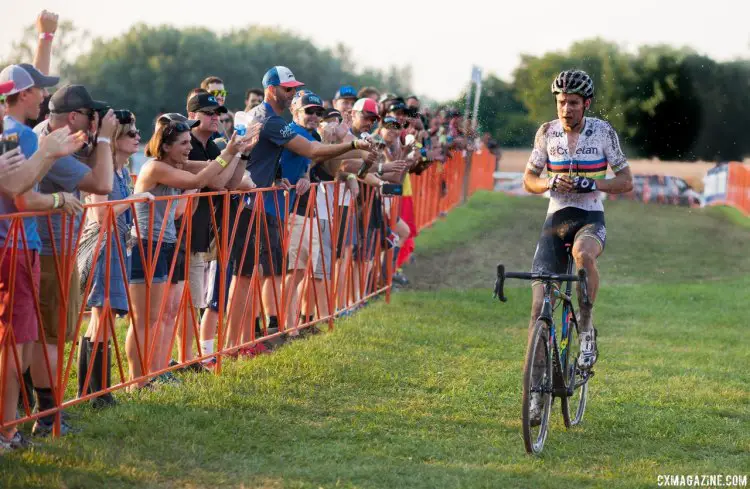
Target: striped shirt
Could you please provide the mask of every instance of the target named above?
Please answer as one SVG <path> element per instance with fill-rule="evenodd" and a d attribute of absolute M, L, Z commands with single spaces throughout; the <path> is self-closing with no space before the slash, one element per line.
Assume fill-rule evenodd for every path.
<path fill-rule="evenodd" d="M 560 174 L 575 176 L 579 175 L 595 179 L 605 179 L 609 167 L 616 173 L 629 166 L 621 149 L 616 132 L 608 122 L 594 118 L 586 117 L 574 153 L 571 158 L 567 136 L 559 119 L 543 124 L 536 135 L 534 148 L 526 168 L 539 175 L 546 169 L 549 176 Z M 549 214 L 566 207 L 574 207 L 591 211 L 604 211 L 600 192 L 580 193 L 562 193 L 550 190 Z"/>

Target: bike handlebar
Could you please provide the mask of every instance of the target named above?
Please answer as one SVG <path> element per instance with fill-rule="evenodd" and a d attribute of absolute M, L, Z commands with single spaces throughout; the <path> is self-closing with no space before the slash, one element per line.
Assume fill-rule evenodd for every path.
<path fill-rule="evenodd" d="M 504 283 L 506 278 L 512 278 L 526 280 L 536 280 L 544 282 L 564 282 L 569 281 L 580 282 L 581 288 L 581 294 L 585 305 L 590 305 L 587 288 L 587 279 L 585 269 L 580 269 L 577 275 L 567 274 L 532 273 L 526 272 L 506 272 L 503 264 L 498 264 L 497 269 L 497 277 L 494 292 L 494 297 L 499 299 L 502 302 L 507 302 L 507 298 L 504 294 Z"/>

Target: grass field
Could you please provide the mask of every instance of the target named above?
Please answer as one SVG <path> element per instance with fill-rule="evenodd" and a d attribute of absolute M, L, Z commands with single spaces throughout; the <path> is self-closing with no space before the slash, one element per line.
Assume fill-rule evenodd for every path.
<path fill-rule="evenodd" d="M 395 293 L 390 306 L 380 300 L 348 320 L 338 321 L 336 331 L 285 346 L 274 354 L 249 361 L 229 362 L 222 377 L 187 375 L 184 385 L 131 395 L 119 394 L 120 406 L 100 413 L 83 406 L 73 411 L 83 432 L 60 440 L 40 442 L 33 450 L 0 458 L 0 487 L 91 487 L 450 488 L 657 487 L 657 474 L 750 474 L 750 351 L 743 311 L 747 303 L 750 227 L 744 218 L 720 209 L 692 210 L 617 202 L 607 203 L 608 245 L 601 263 L 604 285 L 596 310 L 601 356 L 590 390 L 590 402 L 583 425 L 567 433 L 555 402 L 550 437 L 541 458 L 524 454 L 520 422 L 521 375 L 530 297 L 528 287 L 509 288 L 507 305 L 491 301 L 492 266 L 500 260 L 515 269 L 528 269 L 547 201 L 482 193 L 419 237 L 417 261 L 407 272 L 419 287 Z"/>

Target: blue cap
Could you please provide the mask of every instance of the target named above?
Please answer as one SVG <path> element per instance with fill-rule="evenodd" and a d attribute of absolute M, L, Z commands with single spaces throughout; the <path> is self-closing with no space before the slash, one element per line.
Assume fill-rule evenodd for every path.
<path fill-rule="evenodd" d="M 334 100 L 346 98 L 350 98 L 357 99 L 358 95 L 356 90 L 353 86 L 349 85 L 345 85 L 340 87 L 335 94 Z"/>
<path fill-rule="evenodd" d="M 281 66 L 275 66 L 268 70 L 265 74 L 262 81 L 263 87 L 266 88 L 272 86 L 295 87 L 304 86 L 304 83 L 297 81 L 292 72 L 287 67 Z"/>
<path fill-rule="evenodd" d="M 300 90 L 293 99 L 292 104 L 293 109 L 300 109 L 312 106 L 317 106 L 323 108 L 323 102 L 321 98 L 310 90 Z"/>

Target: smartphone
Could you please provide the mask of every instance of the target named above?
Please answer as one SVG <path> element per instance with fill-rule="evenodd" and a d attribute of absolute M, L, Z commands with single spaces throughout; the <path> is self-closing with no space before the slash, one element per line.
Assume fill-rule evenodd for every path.
<path fill-rule="evenodd" d="M 0 136 L 0 154 L 11 151 L 19 146 L 18 137 L 19 136 L 16 133 L 10 134 Z"/>
<path fill-rule="evenodd" d="M 399 196 L 403 194 L 403 186 L 400 184 L 393 184 L 387 183 L 382 186 L 382 193 L 385 195 L 397 195 Z"/>

